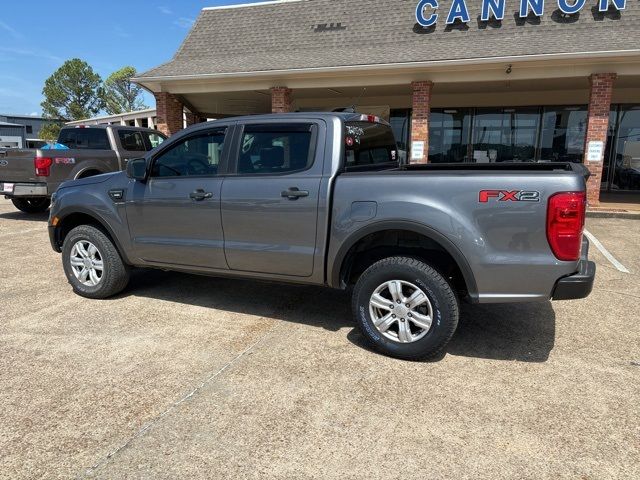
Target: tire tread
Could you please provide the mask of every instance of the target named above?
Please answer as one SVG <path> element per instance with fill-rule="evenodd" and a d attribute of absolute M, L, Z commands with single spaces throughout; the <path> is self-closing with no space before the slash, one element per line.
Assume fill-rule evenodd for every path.
<path fill-rule="evenodd" d="M 129 281 L 129 268 L 123 261 L 115 246 L 111 240 L 102 229 L 92 225 L 82 225 L 72 229 L 66 237 L 63 249 L 63 261 L 68 280 L 72 286 L 75 293 L 87 298 L 98 299 L 105 299 L 113 296 L 125 289 Z M 84 238 L 97 244 L 104 262 L 106 275 L 99 284 L 99 288 L 95 291 L 83 289 L 74 283 L 75 279 L 67 263 L 67 259 L 69 255 L 70 247 L 66 248 L 68 244 L 71 245 L 81 238 Z"/>
<path fill-rule="evenodd" d="M 401 353 L 394 353 L 393 356 L 406 359 L 421 361 L 429 360 L 440 355 L 447 345 L 457 329 L 459 314 L 459 301 L 454 291 L 449 283 L 438 271 L 422 260 L 414 257 L 398 256 L 385 258 L 371 265 L 361 276 L 356 284 L 352 299 L 352 308 L 357 319 L 358 317 L 357 309 L 358 305 L 357 301 L 360 291 L 363 287 L 363 279 L 374 274 L 382 269 L 401 266 L 406 268 L 419 270 L 426 275 L 429 279 L 444 295 L 444 301 L 454 319 L 450 322 L 446 322 L 446 330 L 441 341 L 433 348 L 426 352 L 419 354 L 402 355 Z M 366 333 L 362 333 L 366 341 L 373 349 L 387 354 L 375 340 L 371 339 Z"/>

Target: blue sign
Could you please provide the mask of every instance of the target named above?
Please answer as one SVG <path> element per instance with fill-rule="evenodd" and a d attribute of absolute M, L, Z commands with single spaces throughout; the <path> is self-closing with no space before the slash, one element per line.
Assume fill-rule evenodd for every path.
<path fill-rule="evenodd" d="M 438 12 L 439 6 L 438 0 L 420 0 L 417 5 L 415 16 L 418 24 L 424 27 L 429 27 L 435 25 L 439 16 Z M 481 21 L 498 20 L 504 20 L 506 5 L 506 0 L 479 0 L 482 2 Z M 465 0 L 452 0 L 446 19 L 446 24 L 450 25 L 458 20 L 463 23 L 470 23 L 469 11 Z M 519 4 L 519 16 L 524 19 L 530 15 L 542 17 L 544 13 L 544 0 L 517 0 Z M 564 13 L 569 15 L 579 13 L 585 6 L 588 0 L 557 0 L 558 8 Z M 626 0 L 597 0 L 599 12 L 607 12 L 612 4 L 615 10 L 621 11 L 626 8 Z"/>

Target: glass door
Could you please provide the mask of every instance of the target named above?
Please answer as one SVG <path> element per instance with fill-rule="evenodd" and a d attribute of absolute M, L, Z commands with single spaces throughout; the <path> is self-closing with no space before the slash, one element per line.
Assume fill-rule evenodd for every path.
<path fill-rule="evenodd" d="M 617 116 L 617 129 L 612 139 L 614 147 L 609 161 L 608 178 L 610 191 L 640 191 L 640 105 L 620 105 Z"/>

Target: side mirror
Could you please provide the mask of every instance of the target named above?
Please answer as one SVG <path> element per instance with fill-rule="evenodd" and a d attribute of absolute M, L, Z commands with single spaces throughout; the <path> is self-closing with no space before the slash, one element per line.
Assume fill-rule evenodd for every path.
<path fill-rule="evenodd" d="M 126 172 L 128 177 L 142 182 L 146 181 L 147 177 L 147 163 L 145 158 L 137 158 L 129 160 L 126 167 Z"/>

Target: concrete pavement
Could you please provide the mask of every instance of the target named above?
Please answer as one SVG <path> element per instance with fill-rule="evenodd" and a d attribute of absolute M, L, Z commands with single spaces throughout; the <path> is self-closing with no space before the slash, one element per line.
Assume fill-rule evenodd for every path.
<path fill-rule="evenodd" d="M 9 201 L 0 202 L 0 478 L 403 478 L 640 478 L 640 221 L 590 218 L 588 228 L 632 273 L 621 274 L 594 248 L 591 255 L 599 267 L 596 289 L 587 300 L 555 303 L 463 307 L 463 323 L 445 355 L 433 363 L 411 363 L 390 359 L 367 350 L 351 321 L 348 295 L 319 288 L 289 286 L 150 271 L 137 271 L 125 293 L 109 301 L 91 301 L 75 296 L 64 278 L 59 257 L 48 246 L 45 216 L 29 216 L 15 211 Z"/>

